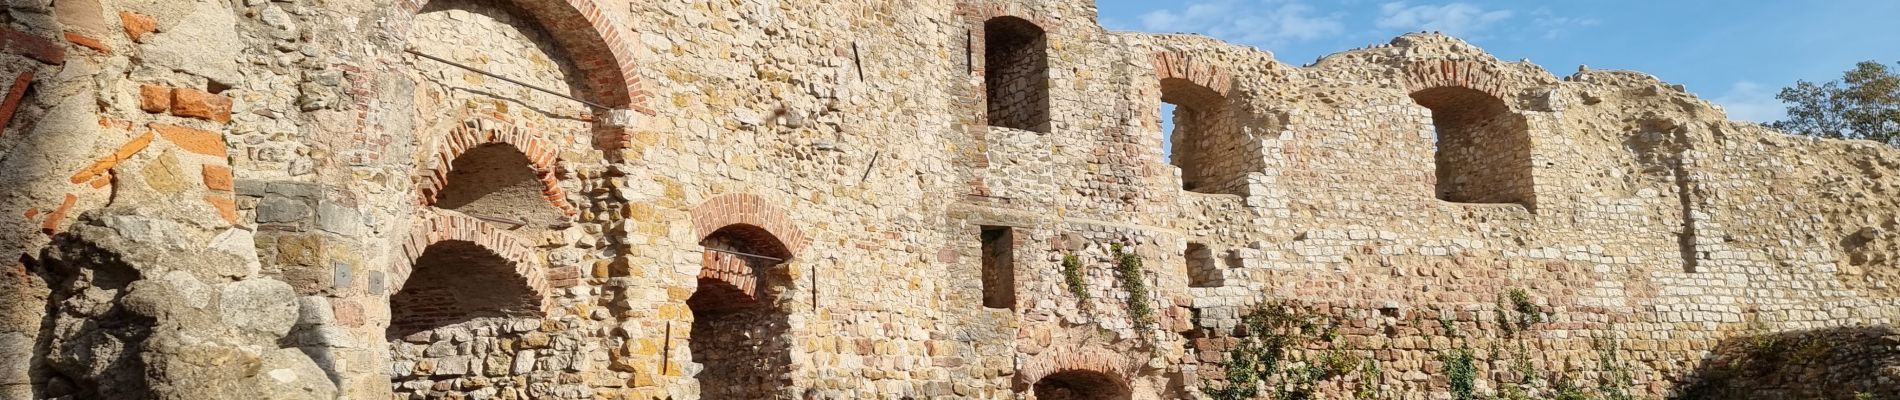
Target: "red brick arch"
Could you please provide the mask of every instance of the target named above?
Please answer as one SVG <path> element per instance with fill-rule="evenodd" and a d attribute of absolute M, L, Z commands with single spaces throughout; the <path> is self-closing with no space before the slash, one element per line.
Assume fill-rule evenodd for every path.
<path fill-rule="evenodd" d="M 1111 377 L 1119 384 L 1123 393 L 1131 392 L 1132 388 L 1128 381 L 1129 360 L 1119 353 L 1097 348 L 1087 349 L 1051 349 L 1018 366 L 1019 388 L 1027 390 L 1046 377 L 1063 372 L 1076 371 L 1087 371 Z"/>
<path fill-rule="evenodd" d="M 960 2 L 956 5 L 955 13 L 965 19 L 967 25 L 974 28 L 972 34 L 976 35 L 974 43 L 982 43 L 981 28 L 985 22 L 998 17 L 1015 17 L 1029 22 L 1042 29 L 1045 35 L 1052 35 L 1058 32 L 1061 25 L 1061 20 L 1049 18 L 1041 13 L 1027 9 L 1016 4 L 999 2 L 979 4 Z"/>
<path fill-rule="evenodd" d="M 1504 100 L 1509 104 L 1512 97 L 1508 94 L 1514 92 L 1512 85 L 1495 64 L 1468 60 L 1428 60 L 1409 63 L 1403 68 L 1404 80 L 1409 92 L 1413 92 L 1442 87 L 1458 87 L 1476 90 Z"/>
<path fill-rule="evenodd" d="M 577 208 L 569 203 L 555 173 L 558 157 L 553 144 L 523 128 L 490 120 L 479 119 L 466 122 L 452 129 L 425 161 L 423 169 L 416 176 L 418 199 L 421 205 L 430 206 L 436 204 L 454 166 L 455 159 L 470 149 L 487 144 L 502 144 L 509 145 L 527 156 L 537 177 L 542 183 L 544 188 L 542 193 L 550 205 L 570 217 L 578 214 Z"/>
<path fill-rule="evenodd" d="M 579 70 L 587 87 L 586 98 L 614 110 L 598 110 L 593 134 L 595 147 L 602 149 L 625 148 L 631 141 L 635 114 L 655 115 L 647 100 L 651 96 L 636 73 L 636 66 L 627 37 L 633 33 L 604 13 L 594 0 L 505 0 L 533 18 L 559 45 Z M 413 26 L 414 16 L 433 0 L 398 0 L 394 10 L 397 14 L 392 29 L 398 40 L 406 41 L 408 32 Z"/>
<path fill-rule="evenodd" d="M 1233 79 L 1231 75 L 1222 70 L 1217 66 L 1197 59 L 1185 53 L 1171 52 L 1156 52 L 1154 62 L 1156 77 L 1166 85 L 1175 82 L 1187 82 L 1205 89 L 1220 97 L 1227 97 L 1231 91 Z"/>
<path fill-rule="evenodd" d="M 635 73 L 635 64 L 628 45 L 622 35 L 631 33 L 605 14 L 594 0 L 508 0 L 507 2 L 527 13 L 551 35 L 573 60 L 584 76 L 592 100 L 611 107 L 635 110 L 649 115 L 654 112 L 644 104 L 649 94 L 641 89 L 641 81 Z M 414 16 L 432 0 L 398 0 L 395 7 L 401 18 L 395 29 L 400 37 L 406 37 Z"/>
<path fill-rule="evenodd" d="M 691 213 L 697 237 L 703 239 L 728 226 L 741 225 L 756 227 L 771 235 L 784 245 L 788 253 L 795 255 L 812 240 L 792 223 L 791 217 L 785 210 L 769 203 L 764 199 L 756 195 L 744 193 L 733 193 L 718 196 L 707 200 L 694 208 Z"/>
<path fill-rule="evenodd" d="M 503 230 L 471 217 L 455 213 L 424 210 L 417 222 L 413 225 L 407 238 L 402 244 L 400 257 L 390 270 L 389 293 L 399 293 L 415 268 L 414 264 L 432 244 L 448 241 L 459 241 L 472 243 L 511 263 L 517 277 L 541 299 L 542 309 L 546 310 L 550 285 L 541 266 L 545 263 L 531 245 L 508 234 Z"/>

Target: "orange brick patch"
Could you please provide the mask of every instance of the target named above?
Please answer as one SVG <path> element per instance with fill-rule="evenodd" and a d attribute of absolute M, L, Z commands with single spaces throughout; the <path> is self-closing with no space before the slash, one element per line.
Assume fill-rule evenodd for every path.
<path fill-rule="evenodd" d="M 204 197 L 207 202 L 217 209 L 220 217 L 224 219 L 227 223 L 235 223 L 237 220 L 237 215 L 234 198 L 229 194 L 209 194 Z"/>
<path fill-rule="evenodd" d="M 226 157 L 225 145 L 219 133 L 172 125 L 154 123 L 150 125 L 161 136 L 185 150 L 195 153 L 219 157 Z"/>
<path fill-rule="evenodd" d="M 231 168 L 227 166 L 211 164 L 207 164 L 202 167 L 202 179 L 208 189 L 222 191 L 233 191 L 234 188 Z"/>
<path fill-rule="evenodd" d="M 33 71 L 28 70 L 19 74 L 7 93 L 5 98 L 4 103 L 0 103 L 0 134 L 4 134 L 4 128 L 8 126 L 27 88 L 30 84 L 34 76 Z"/>
<path fill-rule="evenodd" d="M 164 112 L 170 108 L 172 104 L 173 90 L 168 87 L 156 85 L 140 85 L 140 109 L 149 113 L 159 113 Z"/>
<path fill-rule="evenodd" d="M 227 97 L 199 90 L 186 88 L 180 88 L 172 91 L 172 115 L 204 119 L 222 123 L 230 121 L 233 104 L 232 100 Z"/>
<path fill-rule="evenodd" d="M 70 178 L 70 182 L 76 184 L 88 181 L 105 173 L 118 164 L 147 147 L 154 137 L 150 131 L 127 142 L 112 154 L 97 160 L 86 168 L 78 172 Z"/>
<path fill-rule="evenodd" d="M 121 11 L 120 15 L 125 32 L 127 36 L 136 42 L 141 40 L 144 35 L 157 31 L 157 23 L 154 17 L 149 16 L 134 12 L 128 11 Z"/>
<path fill-rule="evenodd" d="M 65 59 L 65 49 L 52 40 L 7 27 L 0 27 L 0 50 L 21 54 L 47 64 L 58 65 L 63 63 Z"/>
<path fill-rule="evenodd" d="M 99 39 L 74 32 L 65 32 L 64 36 L 66 40 L 77 45 L 92 49 L 104 53 L 111 53 L 111 49 Z"/>
<path fill-rule="evenodd" d="M 51 235 L 57 232 L 60 224 L 67 213 L 76 202 L 76 196 L 68 193 L 59 207 L 49 214 L 41 226 L 43 233 Z"/>

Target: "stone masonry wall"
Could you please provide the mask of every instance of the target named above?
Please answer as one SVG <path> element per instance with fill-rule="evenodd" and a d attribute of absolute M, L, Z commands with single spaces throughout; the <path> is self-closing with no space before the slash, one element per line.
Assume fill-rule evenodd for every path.
<path fill-rule="evenodd" d="M 1896 398 L 1893 354 L 1900 150 L 1865 142 L 1798 138 L 1742 122 L 1675 86 L 1636 72 L 1582 70 L 1562 78 L 1530 63 L 1502 61 L 1456 38 L 1420 32 L 1295 67 L 1263 51 L 1201 37 L 1103 31 L 1090 1 L 826 1 L 658 2 L 607 0 L 25 0 L 0 18 L 0 197 L 0 398 L 478 398 L 626 399 L 759 398 L 1197 398 L 1235 383 L 1225 369 L 1253 340 L 1287 333 L 1254 330 L 1259 311 L 1282 305 L 1332 331 L 1280 356 L 1292 367 L 1352 365 L 1311 383 L 1318 398 L 1450 399 L 1456 355 L 1469 353 L 1475 394 L 1543 398 L 1578 390 L 1646 397 Z M 1172 154 L 1164 154 L 1161 103 L 1178 104 Z M 1007 229 L 1008 252 L 984 252 L 985 233 Z"/>

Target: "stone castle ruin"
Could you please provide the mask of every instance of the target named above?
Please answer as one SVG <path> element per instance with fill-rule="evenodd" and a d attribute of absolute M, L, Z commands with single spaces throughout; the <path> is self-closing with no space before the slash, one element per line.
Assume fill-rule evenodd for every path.
<path fill-rule="evenodd" d="M 1527 62 L 1502 61 L 1456 38 L 1423 32 L 1293 66 L 1264 51 L 1194 36 L 1104 31 L 1089 0 L 776 1 L 461 0 L 12 0 L 0 20 L 0 191 L 0 399 L 763 399 L 911 399 L 1458 398 L 1900 398 L 1900 264 L 1900 150 L 1869 142 L 1809 139 L 1737 121 L 1677 86 L 1637 72 L 1583 70 L 1561 77 Z M 1161 132 L 1162 103 L 1175 104 L 1172 133 Z"/>

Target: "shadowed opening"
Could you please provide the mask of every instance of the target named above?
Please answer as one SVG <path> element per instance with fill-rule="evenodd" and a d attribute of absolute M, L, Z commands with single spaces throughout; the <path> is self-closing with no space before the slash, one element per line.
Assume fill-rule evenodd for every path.
<path fill-rule="evenodd" d="M 1048 375 L 1037 382 L 1033 388 L 1036 400 L 1129 400 L 1130 396 L 1124 385 L 1112 376 L 1099 372 L 1083 370 L 1071 370 Z"/>
<path fill-rule="evenodd" d="M 988 125 L 1030 131 L 1046 133 L 1050 131 L 1050 105 L 1048 89 L 1048 63 L 1044 30 L 1029 21 L 1013 17 L 995 17 L 984 23 L 985 51 L 985 72 Z"/>
<path fill-rule="evenodd" d="M 1190 287 L 1221 287 L 1224 282 L 1215 253 L 1205 245 L 1198 243 L 1189 243 L 1184 253 L 1187 274 Z"/>
<path fill-rule="evenodd" d="M 540 314 L 539 297 L 517 272 L 513 263 L 474 243 L 463 241 L 445 241 L 429 246 L 415 264 L 415 269 L 399 292 L 391 296 L 391 320 L 388 337 L 393 340 L 421 331 L 430 330 L 485 317 L 532 317 Z"/>

